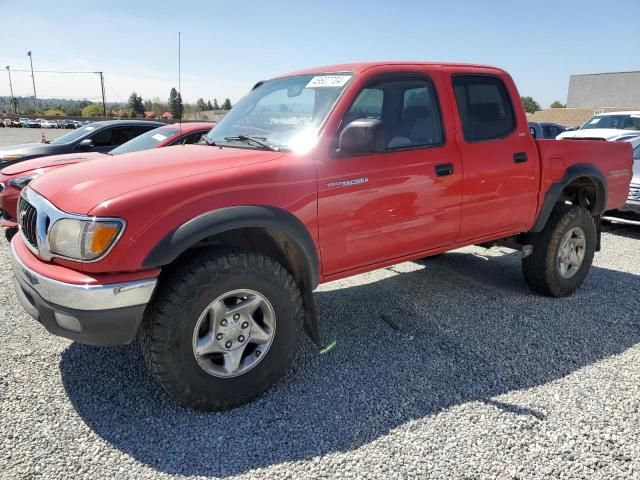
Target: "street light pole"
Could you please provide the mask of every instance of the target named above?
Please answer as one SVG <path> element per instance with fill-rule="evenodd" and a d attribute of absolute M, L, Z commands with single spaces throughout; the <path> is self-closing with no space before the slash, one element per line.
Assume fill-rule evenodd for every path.
<path fill-rule="evenodd" d="M 29 56 L 30 60 L 31 69 L 31 73 L 33 85 L 34 95 L 34 99 L 37 100 L 36 90 L 35 81 L 33 70 L 32 56 L 32 52 L 28 50 L 27 55 Z"/>
<path fill-rule="evenodd" d="M 12 87 L 12 83 L 10 71 L 10 66 L 8 65 L 7 64 L 6 68 L 8 72 L 10 89 L 11 97 L 11 105 L 13 110 L 14 110 L 13 114 L 17 114 L 17 108 L 14 96 Z"/>
<path fill-rule="evenodd" d="M 107 115 L 106 106 L 105 94 L 104 81 L 104 77 L 103 72 L 96 72 L 99 74 L 101 83 L 101 88 L 103 107 L 103 114 L 106 118 Z"/>

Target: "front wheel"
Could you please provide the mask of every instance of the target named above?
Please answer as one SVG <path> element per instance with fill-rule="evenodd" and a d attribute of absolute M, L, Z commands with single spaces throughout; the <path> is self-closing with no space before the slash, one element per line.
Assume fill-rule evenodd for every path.
<path fill-rule="evenodd" d="M 244 404 L 268 389 L 287 369 L 296 350 L 303 320 L 302 296 L 293 277 L 284 267 L 270 258 L 258 254 L 227 252 L 208 252 L 202 250 L 173 271 L 161 282 L 143 322 L 140 334 L 144 357 L 151 373 L 167 392 L 183 405 L 202 410 L 223 410 Z"/>
<path fill-rule="evenodd" d="M 16 227 L 12 227 L 14 228 L 6 228 L 5 231 L 5 237 L 8 242 L 11 243 L 13 237 L 18 233 L 18 228 Z"/>
<path fill-rule="evenodd" d="M 538 233 L 528 235 L 527 242 L 531 244 L 533 248 L 532 254 L 524 258 L 522 262 L 524 276 L 527 283 L 531 289 L 543 295 L 555 297 L 565 297 L 571 295 L 581 286 L 589 271 L 595 251 L 597 236 L 593 219 L 589 211 L 585 208 L 567 204 L 558 204 L 554 209 L 543 231 Z"/>

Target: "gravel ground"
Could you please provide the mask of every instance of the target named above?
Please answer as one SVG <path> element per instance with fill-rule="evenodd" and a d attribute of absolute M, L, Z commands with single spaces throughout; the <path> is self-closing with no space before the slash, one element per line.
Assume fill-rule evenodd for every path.
<path fill-rule="evenodd" d="M 583 288 L 571 298 L 559 300 L 538 297 L 528 291 L 521 276 L 518 254 L 502 249 L 469 248 L 423 262 L 410 262 L 321 286 L 316 295 L 324 338 L 338 340 L 336 349 L 322 356 L 305 339 L 292 371 L 275 388 L 250 405 L 222 413 L 197 413 L 174 405 L 146 375 L 138 347 L 96 348 L 53 337 L 21 310 L 12 289 L 7 244 L 0 242 L 0 475 L 1 479 L 226 477 L 295 479 L 312 478 L 604 478 L 640 478 L 640 253 L 640 230 L 613 225 L 603 237 L 603 247 Z"/>
<path fill-rule="evenodd" d="M 0 128 L 0 146 L 6 146 L 27 143 L 40 142 L 42 132 L 44 132 L 46 140 L 51 140 L 71 131 L 73 130 L 57 129 L 15 128 L 8 128 Z"/>

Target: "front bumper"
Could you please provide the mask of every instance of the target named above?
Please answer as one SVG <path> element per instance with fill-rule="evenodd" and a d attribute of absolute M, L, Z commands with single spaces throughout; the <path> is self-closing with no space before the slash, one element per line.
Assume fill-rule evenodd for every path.
<path fill-rule="evenodd" d="M 14 284 L 19 301 L 28 313 L 37 320 L 51 333 L 83 343 L 98 345 L 118 345 L 127 344 L 134 340 L 147 303 L 150 299 L 157 283 L 157 279 L 150 279 L 119 283 L 99 285 L 82 285 L 65 283 L 44 276 L 27 267 L 20 259 L 16 252 L 14 239 L 12 243 L 12 266 L 14 273 Z"/>

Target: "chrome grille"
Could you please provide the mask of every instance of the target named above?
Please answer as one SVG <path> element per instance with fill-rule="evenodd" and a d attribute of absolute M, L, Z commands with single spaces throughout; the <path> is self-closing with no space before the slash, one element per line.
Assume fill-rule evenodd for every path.
<path fill-rule="evenodd" d="M 37 248 L 37 232 L 36 228 L 37 222 L 37 210 L 21 196 L 19 199 L 18 208 L 18 216 L 20 229 L 25 239 L 35 248 Z"/>

